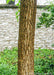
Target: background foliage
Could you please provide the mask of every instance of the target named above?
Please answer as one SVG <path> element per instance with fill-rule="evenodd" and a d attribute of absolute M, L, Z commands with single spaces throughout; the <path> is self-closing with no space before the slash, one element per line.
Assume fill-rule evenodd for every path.
<path fill-rule="evenodd" d="M 47 10 L 49 12 L 45 13 L 47 12 L 43 12 L 39 18 L 39 22 L 37 24 L 37 28 L 39 28 L 43 26 L 47 27 L 45 28 L 49 27 L 54 24 L 54 3 L 52 2 L 50 2 L 50 5 L 44 8 L 43 9 L 43 10 Z M 53 1 L 54 1 L 54 0 L 53 0 Z"/>
<path fill-rule="evenodd" d="M 19 17 L 20 11 L 20 0 L 17 1 L 19 2 L 15 5 L 18 6 L 18 10 L 16 11 L 16 15 L 17 23 L 19 21 Z"/>
<path fill-rule="evenodd" d="M 11 1 L 11 0 L 6 0 L 7 4 Z M 12 0 L 14 2 L 16 0 Z"/>

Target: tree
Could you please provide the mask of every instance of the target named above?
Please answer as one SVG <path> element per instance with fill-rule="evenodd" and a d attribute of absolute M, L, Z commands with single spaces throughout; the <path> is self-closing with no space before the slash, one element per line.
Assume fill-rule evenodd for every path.
<path fill-rule="evenodd" d="M 18 75 L 34 75 L 34 39 L 35 31 L 35 27 L 36 13 L 36 0 L 21 0 L 20 11 L 20 18 L 19 29 L 19 33 L 18 46 Z"/>

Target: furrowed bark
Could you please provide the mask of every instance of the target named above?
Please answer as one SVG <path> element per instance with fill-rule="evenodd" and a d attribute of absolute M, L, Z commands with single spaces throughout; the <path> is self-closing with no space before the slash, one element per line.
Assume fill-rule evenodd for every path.
<path fill-rule="evenodd" d="M 35 31 L 35 27 L 36 13 L 36 0 L 21 0 L 21 4 L 20 8 L 21 6 L 20 11 L 20 19 L 19 32 L 18 46 L 18 75 L 34 75 L 34 41 Z"/>

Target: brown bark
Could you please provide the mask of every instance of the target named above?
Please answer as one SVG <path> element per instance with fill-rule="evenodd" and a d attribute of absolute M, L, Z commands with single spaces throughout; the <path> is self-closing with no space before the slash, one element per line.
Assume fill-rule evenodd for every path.
<path fill-rule="evenodd" d="M 20 15 L 20 21 L 19 30 L 19 34 L 18 47 L 18 75 L 34 75 L 34 39 L 35 31 L 35 27 L 36 13 L 36 0 L 21 0 L 21 4 Z"/>

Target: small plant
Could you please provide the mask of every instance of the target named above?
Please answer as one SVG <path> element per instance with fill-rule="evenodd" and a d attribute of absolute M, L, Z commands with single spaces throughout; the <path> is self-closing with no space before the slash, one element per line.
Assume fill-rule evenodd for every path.
<path fill-rule="evenodd" d="M 46 8 L 49 13 L 47 13 L 43 12 L 39 18 L 39 22 L 37 24 L 37 28 L 39 28 L 43 26 L 47 27 L 45 28 L 52 26 L 50 25 L 54 24 L 54 4 L 52 2 L 51 5 L 47 7 L 44 8 L 44 10 L 46 10 Z"/>
<path fill-rule="evenodd" d="M 6 0 L 7 4 L 14 4 L 15 0 Z"/>
<path fill-rule="evenodd" d="M 50 45 L 53 47 L 54 47 L 54 44 Z"/>
<path fill-rule="evenodd" d="M 16 15 L 17 23 L 19 21 L 19 17 L 20 11 L 20 0 L 17 1 L 19 2 L 15 5 L 18 6 L 18 11 L 16 11 Z"/>

